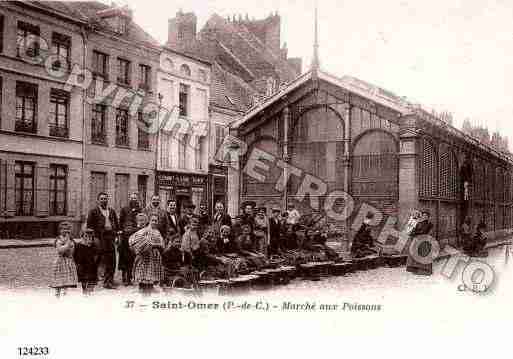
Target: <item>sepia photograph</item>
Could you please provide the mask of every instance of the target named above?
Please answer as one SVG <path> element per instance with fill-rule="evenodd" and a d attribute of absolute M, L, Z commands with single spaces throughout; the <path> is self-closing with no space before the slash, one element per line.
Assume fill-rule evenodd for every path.
<path fill-rule="evenodd" d="M 511 249 L 513 234 L 513 154 L 508 140 L 513 137 L 513 4 L 506 1 L 336 0 L 261 0 L 257 2 L 225 0 L 102 0 L 94 1 L 0 1 L 0 358 L 60 359 L 195 356 L 303 357 L 340 355 L 431 358 L 435 356 L 507 357 L 513 288 Z"/>

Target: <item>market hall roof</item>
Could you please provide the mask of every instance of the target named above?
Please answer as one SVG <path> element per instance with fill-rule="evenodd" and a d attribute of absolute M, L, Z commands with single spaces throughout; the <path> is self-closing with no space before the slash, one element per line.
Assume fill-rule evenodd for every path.
<path fill-rule="evenodd" d="M 450 134 L 482 149 L 510 163 L 513 163 L 513 158 L 478 140 L 474 137 L 451 125 L 442 121 L 431 114 L 420 105 L 410 103 L 405 99 L 396 95 L 391 92 L 354 77 L 350 76 L 344 76 L 341 78 L 319 69 L 313 69 L 301 75 L 275 93 L 249 109 L 240 119 L 235 121 L 230 124 L 230 128 L 239 129 L 248 123 L 261 112 L 284 97 L 286 95 L 299 88 L 310 80 L 315 77 L 322 80 L 363 97 L 376 103 L 396 111 L 402 116 L 411 115 L 415 115 L 425 121 L 437 127 L 442 128 Z"/>

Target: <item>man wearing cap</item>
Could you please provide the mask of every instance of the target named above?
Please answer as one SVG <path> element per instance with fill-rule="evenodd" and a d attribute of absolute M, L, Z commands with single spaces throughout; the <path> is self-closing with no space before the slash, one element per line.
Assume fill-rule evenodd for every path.
<path fill-rule="evenodd" d="M 98 205 L 89 211 L 87 219 L 87 228 L 93 229 L 95 237 L 99 242 L 99 271 L 102 278 L 104 288 L 109 289 L 115 289 L 114 283 L 115 265 L 116 260 L 115 255 L 115 241 L 119 229 L 118 222 L 118 218 L 114 210 L 108 206 L 108 195 L 102 191 L 97 197 Z"/>
<path fill-rule="evenodd" d="M 211 223 L 211 219 L 208 212 L 208 208 L 207 203 L 203 202 L 202 201 L 199 207 L 199 212 L 198 216 L 199 216 L 200 231 L 200 235 L 201 235 L 207 230 Z"/>

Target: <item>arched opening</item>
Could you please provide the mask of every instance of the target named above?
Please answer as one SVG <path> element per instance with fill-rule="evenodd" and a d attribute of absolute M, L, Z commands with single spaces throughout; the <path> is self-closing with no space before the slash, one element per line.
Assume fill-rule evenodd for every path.
<path fill-rule="evenodd" d="M 365 132 L 359 137 L 355 141 L 352 152 L 352 180 L 351 191 L 353 196 L 371 196 L 369 197 L 384 196 L 398 199 L 398 144 L 394 137 L 388 132 L 381 130 L 370 130 Z"/>
<path fill-rule="evenodd" d="M 247 152 L 247 156 L 243 162 L 244 166 L 249 166 L 243 170 L 243 186 L 242 190 L 243 196 L 247 199 L 257 200 L 259 204 L 267 202 L 261 199 L 265 198 L 281 196 L 282 193 L 276 190 L 276 186 L 282 172 L 281 168 L 276 165 L 276 159 L 281 158 L 279 145 L 274 138 L 268 137 L 263 137 L 254 141 Z M 254 159 L 268 166 L 268 170 L 262 169 L 258 166 L 247 165 L 250 159 L 250 155 Z M 258 174 L 256 176 L 250 175 L 253 170 Z"/>
<path fill-rule="evenodd" d="M 291 164 L 301 170 L 303 174 L 309 174 L 326 184 L 326 193 L 336 190 L 344 190 L 344 171 L 343 167 L 344 149 L 344 119 L 334 110 L 327 106 L 318 106 L 305 110 L 294 122 L 290 134 L 290 146 Z M 289 199 L 299 208 L 301 213 L 307 214 L 311 212 L 310 204 L 319 203 L 320 207 L 314 209 L 319 209 L 323 207 L 324 192 L 319 197 L 319 202 L 312 198 L 308 201 L 295 202 L 294 197 L 298 190 L 303 178 L 292 175 L 289 182 Z"/>

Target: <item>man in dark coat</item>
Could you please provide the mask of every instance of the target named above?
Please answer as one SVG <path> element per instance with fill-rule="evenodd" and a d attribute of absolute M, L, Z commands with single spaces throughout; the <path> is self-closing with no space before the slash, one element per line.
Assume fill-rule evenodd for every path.
<path fill-rule="evenodd" d="M 100 274 L 103 280 L 103 286 L 107 289 L 115 289 L 114 283 L 115 265 L 116 260 L 115 253 L 115 242 L 119 229 L 117 216 L 114 210 L 108 206 L 108 195 L 102 191 L 97 197 L 98 205 L 89 211 L 87 219 L 87 228 L 93 229 L 95 237 L 98 241 L 98 247 L 100 252 L 99 257 L 99 268 Z"/>
<path fill-rule="evenodd" d="M 177 208 L 177 204 L 176 200 L 172 199 L 168 201 L 167 210 L 167 224 L 168 228 L 167 233 L 168 238 L 175 235 L 176 234 L 183 235 L 183 233 L 179 225 L 179 220 L 180 220 L 176 210 Z M 166 241 L 166 238 L 163 239 Z"/>
<path fill-rule="evenodd" d="M 198 213 L 200 229 L 199 230 L 200 236 L 201 236 L 207 231 L 211 224 L 211 220 L 210 216 L 208 212 L 208 207 L 206 203 L 202 202 L 199 207 L 199 213 Z"/>
<path fill-rule="evenodd" d="M 190 223 L 192 218 L 192 217 L 196 216 L 194 215 L 195 205 L 191 203 L 187 203 L 186 205 L 185 203 L 184 209 L 185 213 L 180 217 L 179 222 L 179 228 L 181 233 L 184 234 Z"/>
<path fill-rule="evenodd" d="M 219 228 L 224 225 L 231 227 L 232 223 L 232 219 L 231 219 L 230 215 L 225 212 L 225 208 L 223 203 L 218 201 L 215 205 L 215 213 L 213 219 L 213 224 L 217 225 Z"/>
<path fill-rule="evenodd" d="M 134 253 L 130 250 L 128 241 L 130 236 L 137 230 L 137 226 L 136 217 L 142 210 L 140 206 L 137 193 L 131 194 L 128 206 L 121 209 L 120 214 L 119 223 L 120 229 L 123 233 L 119 247 L 119 258 L 118 269 L 122 271 L 122 279 L 124 285 L 131 285 L 132 277 L 132 269 L 135 257 Z"/>
<path fill-rule="evenodd" d="M 281 241 L 282 225 L 280 220 L 280 216 L 281 210 L 278 208 L 272 208 L 272 215 L 269 219 L 269 223 L 270 245 L 270 254 L 277 254 L 281 252 L 282 248 Z"/>

